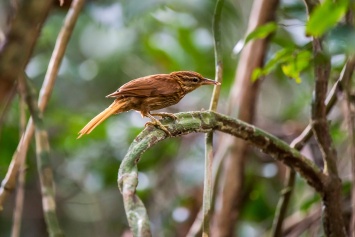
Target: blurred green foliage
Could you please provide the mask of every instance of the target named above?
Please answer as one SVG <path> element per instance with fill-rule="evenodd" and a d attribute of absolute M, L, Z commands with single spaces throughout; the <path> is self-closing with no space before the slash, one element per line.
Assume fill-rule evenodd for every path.
<path fill-rule="evenodd" d="M 263 39 L 270 35 L 270 34 L 275 32 L 277 30 L 277 26 L 275 22 L 270 22 L 258 27 L 246 36 L 245 43 L 247 43 L 252 40 L 261 39 Z"/>
<path fill-rule="evenodd" d="M 328 30 L 339 22 L 348 10 L 348 7 L 351 1 L 347 0 L 339 0 L 335 2 L 331 0 L 325 0 L 321 5 L 317 6 L 310 16 L 310 18 L 307 23 L 306 30 L 307 34 L 318 37 L 324 34 Z"/>
<path fill-rule="evenodd" d="M 88 1 L 79 19 L 65 54 L 52 97 L 43 116 L 49 135 L 56 183 L 59 219 L 68 236 L 121 236 L 128 228 L 120 194 L 117 187 L 117 171 L 130 143 L 143 128 L 147 120 L 134 111 L 114 116 L 98 127 L 89 135 L 77 140 L 77 133 L 90 119 L 109 105 L 112 101 L 104 96 L 114 91 L 121 85 L 134 78 L 157 73 L 167 73 L 177 70 L 189 70 L 196 71 L 212 79 L 215 71 L 213 51 L 212 18 L 215 3 L 211 1 L 193 0 L 174 1 L 154 0 L 145 1 L 133 0 L 115 1 Z M 256 121 L 257 125 L 289 142 L 294 137 L 308 124 L 313 83 L 313 73 L 310 40 L 305 34 L 306 28 L 313 32 L 312 24 L 317 24 L 315 15 L 306 27 L 306 10 L 302 2 L 293 0 L 281 2 L 276 22 L 258 38 L 272 32 L 271 41 L 265 60 L 265 67 L 255 73 L 266 78 L 259 97 Z M 157 145 L 144 154 L 138 165 L 140 173 L 138 191 L 148 210 L 154 236 L 183 236 L 201 206 L 204 156 L 204 139 L 202 134 L 190 134 L 180 138 L 169 139 Z M 238 232 L 243 236 L 259 236 L 270 228 L 283 180 L 283 168 L 272 160 L 256 152 L 250 158 L 246 168 L 246 187 Z M 221 22 L 224 66 L 224 74 L 219 112 L 224 112 L 240 55 L 232 52 L 235 44 L 245 36 L 251 5 L 249 1 L 226 1 Z M 26 71 L 39 90 L 59 31 L 66 13 L 65 9 L 56 8 L 51 13 L 43 29 L 35 51 Z M 45 236 L 35 163 L 33 144 L 28 154 L 26 198 L 22 236 Z M 336 25 L 333 21 L 326 24 L 320 34 L 329 29 L 326 39 L 327 56 L 332 60 L 332 78 L 337 78 L 346 56 L 355 49 L 354 29 L 344 25 Z M 0 179 L 4 176 L 19 139 L 19 107 L 17 98 L 12 105 L 1 128 L 0 147 Z M 208 109 L 212 89 L 206 87 L 189 94 L 178 104 L 163 110 L 169 112 Z M 298 179 L 290 213 L 300 210 L 306 212 L 319 204 L 319 199 L 303 180 Z M 14 195 L 6 202 L 5 210 L 0 217 L 0 236 L 9 236 L 14 200 Z M 329 117 L 334 120 L 332 131 L 337 146 L 344 145 L 345 137 L 339 109 Z M 314 157 L 307 147 L 304 152 L 310 157 Z M 218 132 L 214 144 L 219 145 Z M 181 214 L 186 208 L 187 216 Z"/>

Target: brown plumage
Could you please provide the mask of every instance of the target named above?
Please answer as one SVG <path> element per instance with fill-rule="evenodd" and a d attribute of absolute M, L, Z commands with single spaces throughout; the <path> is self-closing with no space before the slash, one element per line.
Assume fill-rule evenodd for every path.
<path fill-rule="evenodd" d="M 161 109 L 178 103 L 186 94 L 196 89 L 202 85 L 219 85 L 220 83 L 205 78 L 201 75 L 195 72 L 187 71 L 181 71 L 168 74 L 158 74 L 135 79 L 123 85 L 116 91 L 106 96 L 116 98 L 114 102 L 106 109 L 91 120 L 79 133 L 78 139 L 85 134 L 89 134 L 92 130 L 106 119 L 113 114 L 116 114 L 128 111 L 133 109 L 140 112 L 142 116 L 148 117 L 153 121 L 146 123 L 159 126 L 163 130 L 169 134 L 171 133 L 155 118 L 152 116 L 158 116 L 163 117 L 167 116 L 175 119 L 176 117 L 172 114 L 160 112 L 160 113 L 151 114 L 150 111 Z"/>

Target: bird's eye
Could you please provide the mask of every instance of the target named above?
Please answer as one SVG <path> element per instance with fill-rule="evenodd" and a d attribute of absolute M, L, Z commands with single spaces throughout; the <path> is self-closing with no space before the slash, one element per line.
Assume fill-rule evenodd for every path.
<path fill-rule="evenodd" d="M 198 82 L 200 80 L 197 78 L 193 78 L 193 82 Z"/>

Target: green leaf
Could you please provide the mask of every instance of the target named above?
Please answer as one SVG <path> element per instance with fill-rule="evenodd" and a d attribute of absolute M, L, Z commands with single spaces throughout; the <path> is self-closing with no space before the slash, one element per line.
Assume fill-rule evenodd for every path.
<path fill-rule="evenodd" d="M 298 83 L 302 82 L 301 81 L 300 73 L 305 70 L 309 65 L 310 60 L 312 59 L 312 53 L 306 50 L 301 51 L 294 48 L 285 48 L 275 53 L 275 55 L 267 62 L 263 68 L 256 68 L 253 72 L 251 78 L 252 81 L 255 81 L 261 77 L 269 74 L 274 71 L 277 67 L 281 67 L 282 70 L 285 75 L 293 79 Z"/>
<path fill-rule="evenodd" d="M 294 50 L 294 48 L 285 48 L 275 53 L 271 60 L 268 61 L 263 68 L 257 68 L 253 71 L 251 79 L 253 82 L 260 78 L 261 77 L 270 74 L 277 66 L 286 61 L 287 61 L 288 58 L 290 58 Z"/>
<path fill-rule="evenodd" d="M 276 31 L 277 27 L 276 23 L 275 22 L 271 22 L 266 24 L 265 24 L 258 27 L 250 33 L 247 36 L 245 40 L 245 44 L 247 44 L 250 40 L 257 39 L 262 39 L 268 36 L 272 33 Z"/>
<path fill-rule="evenodd" d="M 286 76 L 293 78 L 297 83 L 301 83 L 301 79 L 299 74 L 295 69 L 294 64 L 286 64 L 281 66 L 282 70 Z"/>
<path fill-rule="evenodd" d="M 335 1 L 331 0 L 325 0 L 321 5 L 317 6 L 311 14 L 306 26 L 306 33 L 313 36 L 317 37 L 322 35 L 328 30 L 336 24 L 345 14 L 348 8 L 349 4 L 349 0 L 339 0 Z"/>
<path fill-rule="evenodd" d="M 309 51 L 302 51 L 292 57 L 292 59 L 284 63 L 281 68 L 282 68 L 283 73 L 287 76 L 294 79 L 297 83 L 301 83 L 301 79 L 300 75 L 303 70 L 307 68 L 311 59 L 312 55 Z"/>
<path fill-rule="evenodd" d="M 254 82 L 260 78 L 262 76 L 264 76 L 264 73 L 262 68 L 257 68 L 253 70 L 252 76 L 251 78 L 252 82 Z"/>
<path fill-rule="evenodd" d="M 292 57 L 293 52 L 297 49 L 294 48 L 285 48 L 275 53 L 275 55 L 268 61 L 264 67 L 265 73 L 266 74 L 268 74 L 276 68 L 276 66 L 277 66 L 291 59 Z"/>

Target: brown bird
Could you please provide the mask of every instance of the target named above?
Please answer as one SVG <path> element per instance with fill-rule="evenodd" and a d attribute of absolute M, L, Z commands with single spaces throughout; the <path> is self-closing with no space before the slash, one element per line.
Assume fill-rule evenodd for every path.
<path fill-rule="evenodd" d="M 179 71 L 168 74 L 160 74 L 152 75 L 135 79 L 125 84 L 113 93 L 106 96 L 117 98 L 110 106 L 95 117 L 79 132 L 78 139 L 85 134 L 89 134 L 92 130 L 110 116 L 131 110 L 135 110 L 141 113 L 142 117 L 148 117 L 153 121 L 145 123 L 159 126 L 163 130 L 170 135 L 170 132 L 155 118 L 152 116 L 169 117 L 176 119 L 176 116 L 172 114 L 163 112 L 151 114 L 150 111 L 157 110 L 176 104 L 188 93 L 196 89 L 202 85 L 219 85 L 220 83 L 203 77 L 203 76 L 195 72 L 187 71 Z"/>

